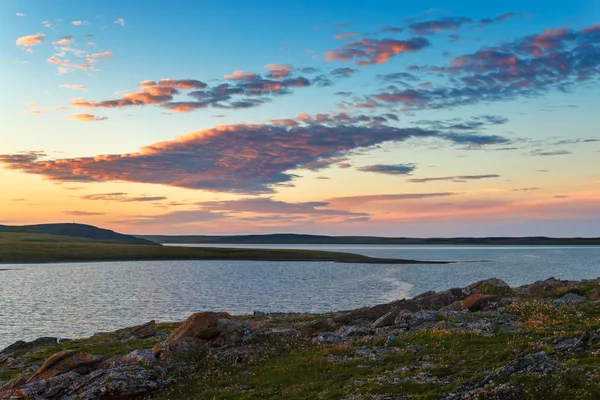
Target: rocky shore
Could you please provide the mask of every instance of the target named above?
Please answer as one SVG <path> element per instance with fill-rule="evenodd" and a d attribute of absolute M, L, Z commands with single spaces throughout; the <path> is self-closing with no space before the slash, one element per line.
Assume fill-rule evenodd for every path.
<path fill-rule="evenodd" d="M 360 309 L 324 314 L 268 314 L 257 311 L 254 315 L 232 316 L 226 313 L 202 312 L 194 314 L 181 324 L 159 324 L 152 321 L 142 325 L 74 340 L 47 337 L 28 342 L 18 341 L 0 352 L 0 399 L 328 399 L 358 400 L 443 399 L 511 400 L 532 399 L 600 399 L 600 279 L 575 282 L 550 279 L 515 288 L 496 278 L 440 292 L 427 292 L 412 298 Z"/>

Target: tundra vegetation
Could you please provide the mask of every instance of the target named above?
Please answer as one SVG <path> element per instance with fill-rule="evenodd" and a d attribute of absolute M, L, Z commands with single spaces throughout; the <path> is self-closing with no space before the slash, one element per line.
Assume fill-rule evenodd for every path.
<path fill-rule="evenodd" d="M 478 399 L 600 399 L 600 279 L 572 282 L 551 278 L 513 289 L 498 278 L 440 292 L 428 292 L 412 298 L 360 309 L 323 314 L 275 313 L 268 314 L 257 311 L 252 315 L 232 316 L 226 313 L 198 312 L 182 323 L 158 323 L 154 322 L 113 332 L 99 333 L 89 338 L 59 341 L 55 338 L 40 338 L 32 342 L 17 342 L 0 352 L 0 399 L 96 399 L 125 398 L 188 399 L 339 399 L 350 400 L 373 399 Z"/>

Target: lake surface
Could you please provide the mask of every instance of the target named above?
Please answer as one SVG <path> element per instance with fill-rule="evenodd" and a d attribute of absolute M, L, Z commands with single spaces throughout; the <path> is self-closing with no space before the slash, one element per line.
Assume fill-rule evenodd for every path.
<path fill-rule="evenodd" d="M 554 276 L 558 278 L 576 280 L 600 277 L 600 247 L 572 247 L 550 246 L 536 247 L 340 245 L 220 245 L 212 247 L 303 248 L 352 252 L 375 257 L 432 260 L 491 260 L 486 262 L 462 262 L 444 265 L 341 264 L 322 262 L 169 261 L 5 265 L 0 268 L 20 268 L 16 270 L 0 271 L 0 350 L 17 340 L 31 340 L 41 336 L 82 337 L 101 331 L 109 331 L 146 322 L 152 319 L 160 321 L 180 321 L 197 311 L 216 310 L 239 314 L 250 313 L 254 311 L 319 312 L 348 309 L 377 304 L 415 295 L 428 290 L 442 290 L 452 287 L 462 287 L 472 282 L 491 277 L 498 277 L 515 286 Z"/>

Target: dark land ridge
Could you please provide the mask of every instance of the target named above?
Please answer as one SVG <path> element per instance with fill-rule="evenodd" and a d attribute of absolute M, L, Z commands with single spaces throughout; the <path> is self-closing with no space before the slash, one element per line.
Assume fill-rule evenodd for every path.
<path fill-rule="evenodd" d="M 73 340 L 45 337 L 29 342 L 19 341 L 0 351 L 0 399 L 76 400 L 109 399 L 202 399 L 233 400 L 269 399 L 378 400 L 438 399 L 453 400 L 594 400 L 600 398 L 600 278 L 586 281 L 563 281 L 552 278 L 519 287 L 511 287 L 501 280 L 492 278 L 463 287 L 437 292 L 430 291 L 411 298 L 359 309 L 321 314 L 256 312 L 252 315 L 233 316 L 222 312 L 198 312 L 179 323 L 159 323 L 151 321 L 141 325 Z"/>
<path fill-rule="evenodd" d="M 137 237 L 165 244 L 365 244 L 398 245 L 574 245 L 600 245 L 600 238 L 563 238 L 537 237 L 478 237 L 432 238 L 382 237 L 370 236 L 332 236 L 297 234 L 266 234 L 262 235 L 238 235 L 218 236 L 196 235 L 137 235 Z"/>
<path fill-rule="evenodd" d="M 0 226 L 0 264 L 63 262 L 109 261 L 194 260 L 233 260 L 256 261 L 318 261 L 352 263 L 391 264 L 434 264 L 447 263 L 440 261 L 425 261 L 375 258 L 350 253 L 308 250 L 262 249 L 212 248 L 165 246 L 146 240 L 87 225 L 75 224 L 52 224 L 48 225 L 35 225 L 20 227 Z"/>

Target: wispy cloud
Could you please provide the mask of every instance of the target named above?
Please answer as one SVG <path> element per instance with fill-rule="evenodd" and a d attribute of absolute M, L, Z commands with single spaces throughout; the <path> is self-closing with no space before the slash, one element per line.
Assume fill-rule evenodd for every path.
<path fill-rule="evenodd" d="M 288 202 L 277 200 L 270 198 L 246 198 L 244 199 L 225 201 L 213 201 L 198 203 L 198 206 L 205 210 L 226 212 L 230 213 L 243 212 L 248 212 L 262 214 L 322 215 L 367 216 L 368 214 L 328 208 L 330 202 Z"/>
<path fill-rule="evenodd" d="M 567 150 L 556 150 L 552 151 L 546 150 L 535 150 L 530 153 L 533 156 L 552 156 L 569 155 L 573 153 Z"/>
<path fill-rule="evenodd" d="M 152 202 L 166 200 L 167 198 L 163 196 L 131 196 L 127 193 L 123 192 L 114 192 L 110 193 L 105 193 L 85 195 L 80 198 L 87 200 L 94 200 L 122 202 Z"/>
<path fill-rule="evenodd" d="M 107 213 L 98 212 L 94 212 L 80 211 L 74 210 L 76 211 L 64 211 L 63 214 L 73 216 L 95 216 L 104 215 Z"/>
<path fill-rule="evenodd" d="M 457 193 L 451 192 L 435 192 L 431 193 L 412 193 L 390 194 L 364 195 L 340 197 L 331 198 L 327 200 L 332 205 L 340 207 L 348 207 L 350 208 L 368 203 L 388 201 L 386 202 L 406 201 L 453 196 L 457 195 Z"/>
<path fill-rule="evenodd" d="M 378 165 L 373 165 L 356 168 L 356 170 L 363 172 L 369 172 L 388 175 L 404 175 L 409 174 L 416 169 L 416 165 L 412 164 L 406 164 L 388 165 L 376 164 Z"/>
<path fill-rule="evenodd" d="M 60 84 L 59 87 L 62 88 L 80 90 L 87 90 L 86 86 L 82 85 L 66 84 Z"/>
<path fill-rule="evenodd" d="M 502 175 L 492 174 L 486 174 L 484 175 L 466 175 L 452 176 L 438 177 L 416 178 L 408 179 L 409 182 L 418 183 L 425 183 L 433 181 L 445 181 L 460 182 L 464 182 L 470 180 L 477 180 L 495 178 L 500 178 Z"/>
<path fill-rule="evenodd" d="M 108 117 L 102 117 L 91 114 L 87 114 L 83 113 L 85 114 L 72 114 L 71 113 L 70 118 L 83 122 L 90 122 L 103 121 L 108 119 Z"/>

